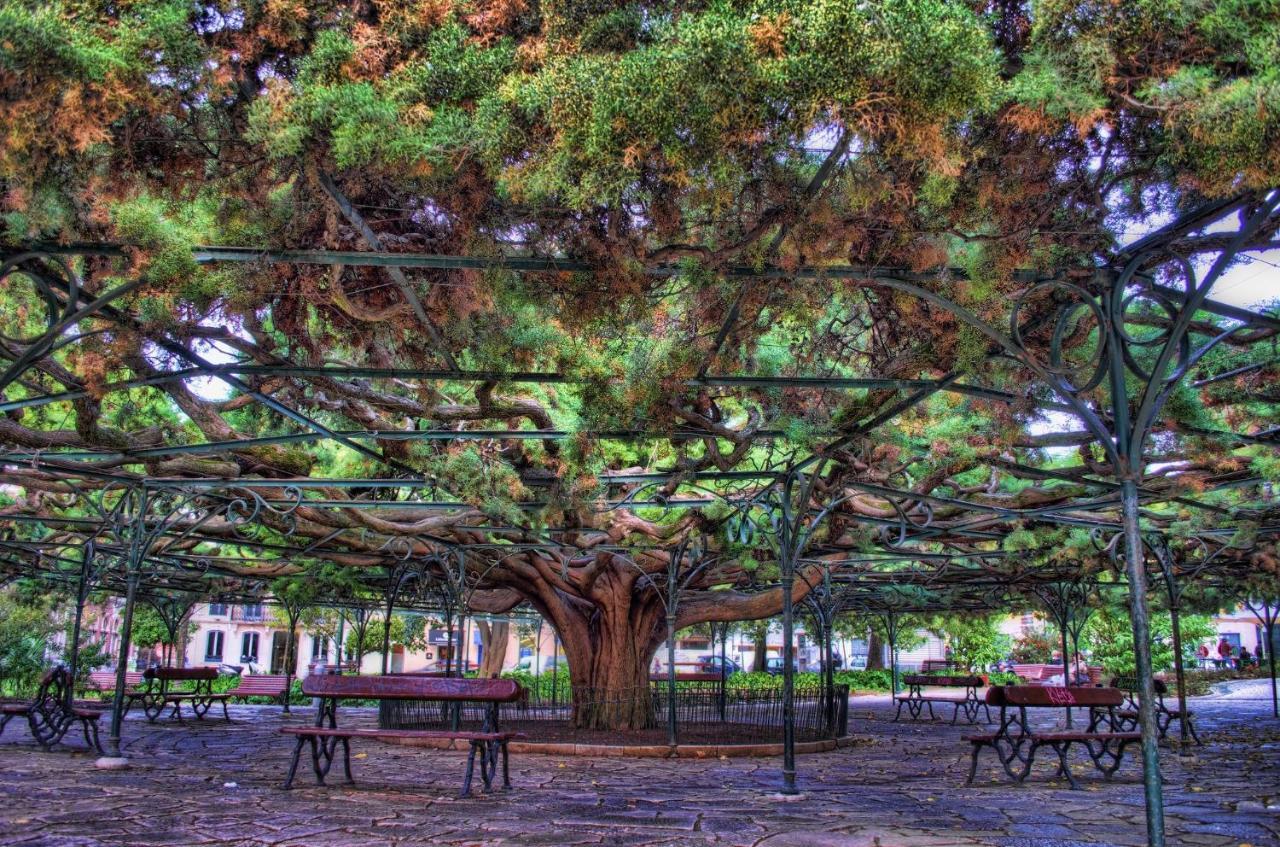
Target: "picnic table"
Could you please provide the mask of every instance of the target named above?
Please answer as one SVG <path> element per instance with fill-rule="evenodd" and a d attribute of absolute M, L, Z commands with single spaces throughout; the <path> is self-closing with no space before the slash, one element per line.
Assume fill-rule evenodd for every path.
<path fill-rule="evenodd" d="M 1114 720 L 1113 727 L 1121 731 L 1136 731 L 1139 726 L 1139 712 L 1137 695 L 1138 681 L 1135 677 L 1116 677 L 1111 680 L 1111 686 L 1123 692 L 1124 702 L 1108 719 Z M 1153 678 L 1153 685 L 1156 698 L 1155 709 L 1159 739 L 1166 739 L 1172 722 L 1183 716 L 1180 708 L 1169 708 L 1165 701 L 1168 691 L 1167 684 L 1162 680 Z M 1185 717 L 1187 731 L 1197 745 L 1204 746 L 1199 738 L 1194 725 L 1194 712 L 1188 710 Z"/>
<path fill-rule="evenodd" d="M 986 677 L 978 675 L 944 675 L 908 674 L 903 677 L 903 683 L 909 687 L 907 693 L 893 696 L 898 705 L 894 720 L 899 720 L 905 705 L 912 720 L 919 719 L 926 706 L 931 720 L 936 718 L 933 708 L 933 703 L 954 705 L 952 726 L 963 711 L 969 724 L 977 723 L 980 710 L 985 710 L 987 723 L 991 720 L 988 706 L 977 694 L 978 689 L 988 685 Z M 938 692 L 926 692 L 925 688 L 963 689 L 963 695 L 959 697 L 956 693 Z"/>
<path fill-rule="evenodd" d="M 0 734 L 12 718 L 25 717 L 33 738 L 46 750 L 62 741 L 68 731 L 77 723 L 81 725 L 86 744 L 105 756 L 99 740 L 98 723 L 103 713 L 102 709 L 75 705 L 69 701 L 70 676 L 65 666 L 57 666 L 43 675 L 35 700 L 25 703 L 13 703 L 0 706 Z"/>
<path fill-rule="evenodd" d="M 469 796 L 477 757 L 485 793 L 491 791 L 500 754 L 504 789 L 510 789 L 508 741 L 524 736 L 519 733 L 501 731 L 499 724 L 499 705 L 519 700 L 522 690 L 518 683 L 504 679 L 441 678 L 402 674 L 385 676 L 310 675 L 303 681 L 303 694 L 320 699 L 314 726 L 308 727 L 282 727 L 279 732 L 297 737 L 284 788 L 292 787 L 303 746 L 309 744 L 316 781 L 322 785 L 336 757 L 338 744 L 342 746 L 345 777 L 348 783 L 354 783 L 350 765 L 350 739 L 355 737 L 382 740 L 411 739 L 452 739 L 469 742 L 469 751 L 461 796 Z M 478 703 L 485 706 L 481 730 L 437 730 L 378 728 L 366 729 L 338 726 L 337 703 L 345 699 L 432 701 L 448 704 Z"/>
<path fill-rule="evenodd" d="M 972 785 L 981 751 L 989 747 L 995 752 L 1006 773 L 1016 782 L 1022 783 L 1029 774 L 1036 754 L 1043 746 L 1052 749 L 1058 757 L 1058 774 L 1066 777 L 1073 790 L 1080 787 L 1068 764 L 1067 754 L 1072 746 L 1083 746 L 1095 766 L 1108 780 L 1120 766 L 1126 745 L 1140 741 L 1140 732 L 1115 731 L 1114 711 L 1125 702 L 1123 692 L 1115 688 L 1100 688 L 1021 685 L 1017 686 L 993 686 L 987 690 L 986 702 L 999 708 L 999 729 L 994 733 L 966 736 L 972 747 L 971 765 L 967 783 Z M 1080 706 L 1090 710 L 1091 720 L 1086 730 L 1041 730 L 1033 727 L 1028 717 L 1028 709 L 1045 710 L 1063 710 Z"/>
<path fill-rule="evenodd" d="M 172 707 L 172 716 L 182 721 L 181 707 L 184 702 L 189 704 L 198 719 L 202 720 L 214 703 L 221 703 L 226 721 L 230 719 L 227 708 L 228 693 L 213 693 L 212 682 L 219 677 L 218 669 L 211 667 L 177 668 L 168 667 L 148 668 L 143 674 L 142 688 L 126 693 L 125 714 L 136 704 L 141 704 L 148 721 L 155 722 L 167 707 Z"/>

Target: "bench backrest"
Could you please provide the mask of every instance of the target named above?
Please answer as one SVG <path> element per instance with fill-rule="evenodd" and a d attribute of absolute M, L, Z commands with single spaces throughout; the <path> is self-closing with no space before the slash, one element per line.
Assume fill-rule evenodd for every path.
<path fill-rule="evenodd" d="M 1036 663 L 1032 664 L 1014 664 L 1012 670 L 1018 676 L 1026 680 L 1033 681 L 1043 680 L 1062 673 L 1062 664 L 1053 664 Z"/>
<path fill-rule="evenodd" d="M 219 673 L 216 668 L 208 667 L 176 668 L 172 667 L 154 667 L 146 670 L 143 675 L 144 679 L 166 681 L 186 681 L 213 680 L 218 678 Z"/>
<path fill-rule="evenodd" d="M 1132 695 L 1136 696 L 1138 687 L 1138 681 L 1136 677 L 1114 677 L 1109 684 L 1113 687 L 1120 689 Z M 1166 683 L 1160 679 L 1153 679 L 1154 692 L 1158 695 L 1162 696 L 1168 693 L 1168 689 Z"/>
<path fill-rule="evenodd" d="M 256 691 L 267 692 L 276 694 L 284 692 L 286 681 L 286 677 L 282 675 L 245 675 L 240 678 L 240 682 L 233 691 L 242 694 Z"/>
<path fill-rule="evenodd" d="M 99 671 L 91 672 L 88 676 L 88 681 L 91 686 L 108 687 L 114 689 L 116 678 L 116 671 Z M 125 675 L 125 686 L 134 686 L 140 684 L 143 680 L 143 672 L 127 671 Z"/>
<path fill-rule="evenodd" d="M 499 702 L 511 702 L 520 698 L 521 688 L 514 680 L 504 679 L 433 678 L 402 675 L 384 676 L 357 676 L 311 675 L 304 680 L 302 688 L 305 696 L 328 698 L 354 698 Z"/>
<path fill-rule="evenodd" d="M 951 660 L 925 659 L 921 665 L 921 671 L 926 672 L 940 670 L 951 670 L 955 664 Z"/>
<path fill-rule="evenodd" d="M 1124 701 L 1123 691 L 1114 688 L 1045 686 L 1020 685 L 1016 686 L 993 686 L 987 691 L 986 700 L 988 704 L 998 706 L 1057 707 L 1080 706 L 1112 707 L 1121 705 Z"/>
<path fill-rule="evenodd" d="M 725 678 L 723 674 L 716 672 L 677 672 L 675 675 L 675 682 L 720 682 Z M 650 679 L 652 683 L 664 683 L 668 681 L 668 676 L 665 672 L 664 673 L 651 674 Z"/>
<path fill-rule="evenodd" d="M 977 675 L 928 675 L 908 674 L 903 677 L 904 684 L 911 686 L 969 687 L 984 687 L 987 683 L 986 677 Z"/>

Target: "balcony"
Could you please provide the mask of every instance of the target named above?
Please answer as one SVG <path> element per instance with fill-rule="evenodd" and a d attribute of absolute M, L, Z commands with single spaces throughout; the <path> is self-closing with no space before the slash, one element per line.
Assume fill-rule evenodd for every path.
<path fill-rule="evenodd" d="M 252 605 L 236 606 L 232 608 L 231 615 L 231 620 L 240 622 L 257 623 L 263 622 L 267 620 L 266 610 L 264 606 L 260 604 Z"/>

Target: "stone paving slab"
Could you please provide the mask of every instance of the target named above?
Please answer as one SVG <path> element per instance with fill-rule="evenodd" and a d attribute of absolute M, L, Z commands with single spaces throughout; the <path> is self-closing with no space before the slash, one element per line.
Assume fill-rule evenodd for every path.
<path fill-rule="evenodd" d="M 968 765 L 967 727 L 951 727 L 943 721 L 894 723 L 888 698 L 854 698 L 849 729 L 865 743 L 798 759 L 803 798 L 785 802 L 778 797 L 779 759 L 662 759 L 512 756 L 513 792 L 457 799 L 466 754 L 354 741 L 356 786 L 315 787 L 305 761 L 293 792 L 280 789 L 293 743 L 275 730 L 312 720 L 308 708 L 284 716 L 277 707 L 232 707 L 234 722 L 126 723 L 127 750 L 135 765 L 126 771 L 97 771 L 88 752 L 41 752 L 18 727 L 0 739 L 0 844 L 39 847 L 169 847 L 174 844 L 225 847 L 333 847 L 353 845 L 476 847 L 579 845 L 762 847 L 1065 847 L 1145 844 L 1141 781 L 1136 756 L 1130 756 L 1113 781 L 1099 779 L 1082 754 L 1078 764 L 1085 791 L 1070 791 L 1047 760 L 1022 787 L 1009 783 L 993 757 L 986 757 L 973 787 L 964 786 Z M 1269 717 L 1270 702 L 1206 698 L 1194 704 L 1207 745 L 1185 761 L 1170 752 L 1163 753 L 1169 844 L 1196 847 L 1280 846 L 1280 723 Z"/>

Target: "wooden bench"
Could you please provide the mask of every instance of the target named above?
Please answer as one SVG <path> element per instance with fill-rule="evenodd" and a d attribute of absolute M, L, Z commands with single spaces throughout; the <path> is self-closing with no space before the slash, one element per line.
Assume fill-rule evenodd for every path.
<path fill-rule="evenodd" d="M 485 793 L 491 791 L 499 754 L 501 755 L 504 789 L 510 789 L 508 741 L 523 736 L 519 733 L 501 731 L 499 727 L 499 705 L 519 700 L 522 688 L 513 680 L 491 679 L 438 678 L 401 675 L 371 677 L 367 676 L 310 675 L 304 680 L 302 688 L 305 695 L 321 699 L 313 727 L 282 727 L 280 733 L 297 737 L 284 788 L 292 786 L 304 744 L 309 744 L 317 784 L 323 784 L 336 756 L 338 743 L 342 745 L 344 771 L 348 783 L 355 783 L 351 773 L 349 740 L 354 737 L 384 740 L 399 739 L 453 739 L 469 742 L 469 751 L 461 796 L 469 796 L 477 755 Z M 486 705 L 484 722 L 480 731 L 400 729 L 359 729 L 337 726 L 337 703 L 343 699 L 436 701 L 445 704 L 479 703 Z"/>
<path fill-rule="evenodd" d="M 244 700 L 250 697 L 264 697 L 283 702 L 287 692 L 287 679 L 285 675 L 256 675 L 248 674 L 240 677 L 238 685 L 226 693 L 228 698 L 240 700 Z"/>
<path fill-rule="evenodd" d="M 1012 665 L 1012 671 L 1027 684 L 1051 684 L 1050 680 L 1063 675 L 1064 670 L 1061 663 L 1043 663 L 1039 664 L 1016 664 Z M 1103 668 L 1093 666 L 1084 668 L 1084 673 L 1079 675 L 1078 681 L 1072 681 L 1070 685 L 1083 684 L 1095 686 L 1101 685 Z"/>
<path fill-rule="evenodd" d="M 1066 777 L 1074 790 L 1080 787 L 1068 764 L 1067 753 L 1072 745 L 1083 745 L 1095 767 L 1109 779 L 1119 767 L 1126 744 L 1140 742 L 1140 733 L 1102 730 L 1102 726 L 1115 726 L 1109 717 L 1124 701 L 1124 693 L 1115 688 L 1068 687 L 1024 685 L 1020 686 L 993 686 L 987 690 L 986 703 L 1000 708 L 999 729 L 994 733 L 964 737 L 972 744 L 971 765 L 967 784 L 972 784 L 977 769 L 979 754 L 986 746 L 993 749 L 1007 774 L 1016 782 L 1022 783 L 1029 774 L 1037 751 L 1042 747 L 1050 747 L 1058 756 L 1058 774 Z M 1059 730 L 1044 731 L 1032 728 L 1027 717 L 1027 708 L 1063 710 L 1072 707 L 1088 708 L 1092 717 L 1085 731 Z"/>
<path fill-rule="evenodd" d="M 924 659 L 920 667 L 920 672 L 926 674 L 940 672 L 953 672 L 955 669 L 953 660 L 944 659 Z"/>
<path fill-rule="evenodd" d="M 905 705 L 912 720 L 918 719 L 927 706 L 931 720 L 936 718 L 933 709 L 933 703 L 951 704 L 954 708 L 952 722 L 953 726 L 962 710 L 969 724 L 977 723 L 979 710 L 986 710 L 986 722 L 991 720 L 989 709 L 985 702 L 978 697 L 977 690 L 987 685 L 987 678 L 977 675 L 939 675 L 908 674 L 903 677 L 903 683 L 909 687 L 907 693 L 895 695 L 897 710 L 894 721 L 898 721 Z M 924 688 L 964 689 L 963 697 L 952 693 L 937 692 L 925 693 Z"/>
<path fill-rule="evenodd" d="M 112 695 L 115 690 L 117 674 L 115 670 L 91 672 L 88 676 L 85 685 L 85 691 L 97 693 L 106 696 Z M 143 684 L 143 673 L 128 671 L 125 675 L 125 681 L 126 691 L 137 688 Z"/>
<path fill-rule="evenodd" d="M 86 744 L 104 756 L 98 733 L 98 722 L 103 713 L 102 709 L 77 706 L 70 700 L 70 677 L 65 667 L 59 665 L 43 676 L 35 699 L 28 703 L 7 704 L 0 707 L 0 734 L 11 719 L 19 717 L 26 717 L 33 738 L 46 750 L 62 741 L 67 732 L 77 723 L 81 725 Z"/>
<path fill-rule="evenodd" d="M 230 721 L 227 709 L 228 694 L 212 692 L 212 682 L 219 677 L 218 669 L 211 667 L 179 668 L 158 667 L 146 670 L 143 674 L 143 687 L 139 690 L 127 693 L 124 712 L 128 713 L 135 703 L 141 704 L 148 721 L 155 722 L 167 707 L 172 707 L 172 716 L 182 721 L 181 707 L 184 702 L 189 703 L 198 720 L 202 720 L 214 703 L 221 703 L 224 713 L 224 719 Z M 182 687 L 175 688 L 175 683 Z"/>
<path fill-rule="evenodd" d="M 1135 731 L 1139 728 L 1138 681 L 1135 677 L 1116 677 L 1111 680 L 1111 686 L 1120 690 L 1124 696 L 1124 703 L 1111 716 L 1114 720 L 1113 728 L 1119 731 Z M 1173 721 L 1183 716 L 1179 708 L 1169 708 L 1164 700 L 1168 692 L 1168 685 L 1162 680 L 1153 678 L 1153 685 L 1156 698 L 1156 721 L 1160 740 L 1166 739 Z M 1186 729 L 1196 744 L 1203 747 L 1203 743 L 1199 738 L 1194 725 L 1194 712 L 1188 710 L 1185 717 Z"/>
<path fill-rule="evenodd" d="M 1038 664 L 1014 664 L 1012 670 L 1015 674 L 1027 684 L 1039 684 L 1052 677 L 1062 672 L 1062 665 Z"/>

